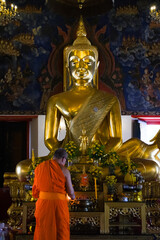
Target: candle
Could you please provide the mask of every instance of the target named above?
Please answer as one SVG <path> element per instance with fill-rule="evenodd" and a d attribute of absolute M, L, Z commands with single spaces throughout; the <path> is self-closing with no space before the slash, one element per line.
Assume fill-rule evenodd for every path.
<path fill-rule="evenodd" d="M 32 165 L 35 165 L 35 160 L 34 149 L 32 149 Z"/>
<path fill-rule="evenodd" d="M 155 11 L 156 11 L 156 5 L 152 5 L 150 8 L 151 13 Z"/>
<path fill-rule="evenodd" d="M 95 186 L 95 198 L 97 201 L 97 180 L 98 179 L 94 178 Z"/>
<path fill-rule="evenodd" d="M 2 0 L 2 7 L 1 5 L 3 11 L 4 9 L 5 11 L 6 5 L 6 4 L 5 0 Z"/>
<path fill-rule="evenodd" d="M 131 165 L 130 158 L 127 150 L 127 155 L 128 167 L 128 171 L 132 170 L 131 169 Z"/>

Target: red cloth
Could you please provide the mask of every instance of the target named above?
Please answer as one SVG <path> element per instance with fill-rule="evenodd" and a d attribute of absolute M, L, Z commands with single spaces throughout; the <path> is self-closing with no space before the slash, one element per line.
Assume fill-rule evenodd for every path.
<path fill-rule="evenodd" d="M 65 177 L 59 165 L 56 161 L 52 160 L 48 160 L 43 162 L 36 167 L 35 171 L 35 175 L 34 182 L 32 190 L 33 197 L 37 198 L 35 215 L 36 219 L 36 226 L 34 234 L 34 240 L 70 240 L 69 214 L 68 205 L 67 200 L 53 199 L 55 200 L 42 199 L 38 198 L 40 191 L 46 192 L 50 192 L 61 193 L 66 194 L 65 187 Z"/>

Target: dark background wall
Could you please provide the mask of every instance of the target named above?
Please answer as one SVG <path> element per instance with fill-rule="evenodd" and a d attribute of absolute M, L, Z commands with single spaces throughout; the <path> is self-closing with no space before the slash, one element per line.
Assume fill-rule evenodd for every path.
<path fill-rule="evenodd" d="M 69 1 L 48 0 L 49 8 L 44 0 L 36 1 L 22 0 L 13 2 L 18 5 L 18 13 L 16 18 L 11 21 L 0 23 L 0 110 L 0 114 L 45 114 L 46 104 L 50 96 L 62 91 L 63 70 L 63 61 L 62 56 L 64 47 L 74 41 L 79 17 L 81 13 L 84 15 L 84 20 L 87 31 L 88 37 L 92 44 L 97 46 L 99 53 L 100 64 L 99 71 L 99 87 L 105 91 L 113 92 L 119 99 L 121 106 L 122 114 L 130 114 L 159 115 L 160 111 L 160 45 L 159 37 L 160 33 L 160 24 L 151 18 L 149 11 L 152 1 L 139 0 L 135 1 L 124 0 L 120 1 L 105 1 L 101 0 L 97 6 L 90 6 L 92 1 L 88 1 L 88 6 L 80 13 L 77 7 L 69 4 L 64 4 Z"/>
<path fill-rule="evenodd" d="M 10 122 L 0 121 L 0 172 L 0 189 L 3 185 L 3 180 L 4 182 L 3 174 L 6 172 L 15 172 L 15 168 L 17 164 L 21 161 L 25 159 L 27 159 L 27 140 L 28 132 L 27 134 L 28 129 L 27 124 L 29 124 L 25 121 L 19 122 Z"/>

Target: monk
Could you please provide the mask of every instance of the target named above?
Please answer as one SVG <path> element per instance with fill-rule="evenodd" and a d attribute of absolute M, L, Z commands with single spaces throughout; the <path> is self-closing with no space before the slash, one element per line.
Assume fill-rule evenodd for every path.
<path fill-rule="evenodd" d="M 68 202 L 66 196 L 67 193 L 72 200 L 75 198 L 74 190 L 72 185 L 71 176 L 69 170 L 64 166 L 66 162 L 67 156 L 65 149 L 59 147 L 54 154 L 53 159 L 45 161 L 41 163 L 37 166 L 35 170 L 35 174 L 34 183 L 32 189 L 32 193 L 34 198 L 38 198 L 36 205 L 35 215 L 36 221 L 36 226 L 34 234 L 34 240 L 70 240 L 69 214 L 68 206 Z"/>

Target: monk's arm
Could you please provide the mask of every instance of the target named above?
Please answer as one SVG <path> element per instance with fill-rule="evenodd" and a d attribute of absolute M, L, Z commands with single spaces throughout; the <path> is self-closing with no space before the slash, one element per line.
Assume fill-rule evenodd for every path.
<path fill-rule="evenodd" d="M 70 196 L 73 201 L 75 198 L 74 188 L 73 187 L 70 173 L 68 169 L 65 170 L 66 185 L 66 190 L 69 196 L 69 198 Z"/>

